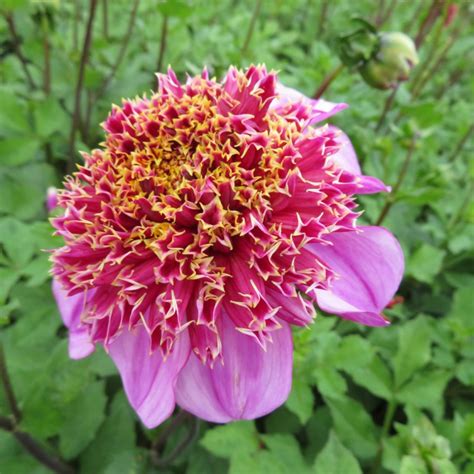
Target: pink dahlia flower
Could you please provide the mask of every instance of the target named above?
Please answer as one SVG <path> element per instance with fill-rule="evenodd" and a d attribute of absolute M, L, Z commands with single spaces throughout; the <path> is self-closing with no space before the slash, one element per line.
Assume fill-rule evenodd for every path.
<path fill-rule="evenodd" d="M 203 419 L 219 423 L 262 416 L 280 406 L 288 398 L 292 377 L 292 339 L 290 325 L 304 326 L 313 322 L 316 306 L 349 320 L 373 326 L 388 325 L 381 312 L 396 292 L 403 272 L 403 255 L 395 238 L 382 227 L 358 227 L 355 194 L 388 190 L 378 179 L 362 175 L 350 140 L 336 128 L 310 126 L 346 107 L 322 101 L 313 101 L 278 83 L 276 74 L 254 66 L 243 72 L 231 67 L 222 83 L 209 78 L 206 71 L 181 85 L 172 70 L 159 77 L 159 90 L 150 98 L 138 98 L 114 107 L 104 124 L 106 138 L 101 148 L 84 155 L 85 164 L 67 179 L 57 201 L 65 213 L 52 222 L 66 244 L 53 252 L 53 289 L 64 323 L 69 329 L 69 349 L 71 358 L 82 358 L 93 352 L 97 343 L 104 345 L 120 372 L 129 401 L 147 427 L 157 426 L 179 406 Z"/>

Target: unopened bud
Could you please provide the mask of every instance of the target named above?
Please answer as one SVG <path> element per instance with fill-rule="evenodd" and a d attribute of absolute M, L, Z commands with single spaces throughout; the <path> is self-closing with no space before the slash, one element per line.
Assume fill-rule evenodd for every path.
<path fill-rule="evenodd" d="M 49 187 L 47 190 L 46 206 L 48 211 L 49 212 L 53 211 L 57 206 L 58 205 L 57 192 L 56 188 L 54 187 Z"/>
<path fill-rule="evenodd" d="M 411 70 L 419 61 L 414 42 L 407 35 L 397 32 L 392 32 L 388 33 L 380 33 L 380 40 L 378 52 L 360 68 L 361 75 L 367 83 L 373 87 L 380 89 L 386 89 L 395 87 L 399 82 L 407 80 Z"/>

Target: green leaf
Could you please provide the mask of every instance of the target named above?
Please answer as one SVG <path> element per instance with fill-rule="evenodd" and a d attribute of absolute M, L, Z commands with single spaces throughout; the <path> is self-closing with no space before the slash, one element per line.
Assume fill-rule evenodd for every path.
<path fill-rule="evenodd" d="M 336 433 L 343 443 L 349 445 L 355 454 L 359 457 L 366 459 L 375 455 L 377 448 L 377 443 L 374 429 L 374 425 L 369 415 L 360 403 L 352 399 L 347 397 L 340 399 L 332 399 L 325 397 L 325 401 L 329 407 L 334 424 Z"/>
<path fill-rule="evenodd" d="M 400 402 L 420 408 L 426 408 L 439 413 L 444 402 L 443 397 L 443 393 L 447 383 L 451 377 L 452 373 L 442 370 L 427 370 L 418 374 L 409 382 L 400 389 L 397 394 L 397 398 Z"/>
<path fill-rule="evenodd" d="M 9 268 L 0 267 L 0 304 L 3 304 L 6 300 L 11 289 L 16 282 L 20 278 L 20 274 L 13 269 Z"/>
<path fill-rule="evenodd" d="M 376 354 L 366 366 L 362 366 L 358 368 L 353 368 L 349 373 L 350 375 L 357 384 L 365 388 L 375 395 L 389 401 L 393 395 L 393 383 L 390 371 L 380 357 Z"/>
<path fill-rule="evenodd" d="M 65 459 L 71 459 L 77 456 L 93 439 L 97 431 L 105 418 L 105 408 L 107 400 L 104 391 L 104 382 L 98 381 L 85 387 L 84 391 L 79 394 L 73 402 L 69 404 L 63 412 L 63 424 L 59 434 L 60 440 L 60 450 Z"/>
<path fill-rule="evenodd" d="M 399 474 L 430 474 L 422 459 L 415 456 L 409 455 L 402 458 L 401 466 Z"/>
<path fill-rule="evenodd" d="M 310 471 L 308 466 L 307 466 L 301 453 L 299 445 L 294 436 L 285 434 L 274 434 L 270 435 L 262 435 L 261 437 L 266 447 L 270 452 L 272 458 L 278 461 L 287 473 L 291 474 L 295 472 L 303 474 Z"/>
<path fill-rule="evenodd" d="M 334 432 L 331 432 L 327 443 L 321 452 L 317 457 L 313 467 L 313 472 L 317 474 L 362 474 L 362 471 L 356 458 L 338 439 Z"/>
<path fill-rule="evenodd" d="M 426 317 L 419 317 L 406 323 L 400 327 L 398 334 L 398 350 L 393 361 L 396 387 L 400 387 L 406 381 L 419 369 L 426 365 L 430 359 L 431 355 L 431 328 Z"/>
<path fill-rule="evenodd" d="M 298 378 L 295 378 L 293 382 L 291 393 L 286 403 L 286 407 L 297 416 L 302 424 L 305 424 L 311 416 L 314 402 L 314 396 L 310 385 Z"/>
<path fill-rule="evenodd" d="M 0 220 L 0 243 L 4 246 L 6 253 L 12 262 L 13 262 L 19 267 L 21 267 L 29 261 L 33 255 L 35 250 L 35 242 L 31 239 L 28 226 L 13 218 L 8 217 Z"/>
<path fill-rule="evenodd" d="M 241 455 L 253 453 L 257 450 L 259 445 L 258 434 L 252 421 L 238 421 L 223 426 L 219 426 L 206 432 L 200 442 L 203 447 L 211 453 L 217 456 L 228 458 L 237 454 Z"/>
<path fill-rule="evenodd" d="M 424 244 L 416 250 L 409 258 L 407 268 L 407 273 L 419 281 L 429 284 L 433 282 L 434 278 L 439 272 L 446 252 L 428 244 Z"/>
<path fill-rule="evenodd" d="M 35 157 L 40 145 L 39 139 L 29 136 L 17 136 L 0 140 L 0 165 L 5 166 L 17 166 L 32 161 Z"/>
<path fill-rule="evenodd" d="M 85 474 L 92 473 L 98 474 L 105 473 L 110 466 L 115 464 L 117 453 L 135 452 L 135 432 L 134 428 L 135 418 L 131 409 L 123 393 L 119 392 L 114 398 L 111 405 L 109 414 L 100 428 L 94 441 L 82 454 L 80 459 L 81 469 L 81 473 Z"/>
<path fill-rule="evenodd" d="M 24 101 L 22 101 L 9 90 L 5 88 L 0 91 L 0 133 L 15 133 L 28 131 L 30 127 L 28 120 L 26 107 Z M 11 0 L 12 2 L 19 0 Z M 0 163 L 2 162 L 0 156 Z"/>
<path fill-rule="evenodd" d="M 460 331 L 464 333 L 466 336 L 470 336 L 474 334 L 474 323 L 472 315 L 474 314 L 474 301 L 472 288 L 468 287 L 457 289 L 454 295 L 452 308 L 448 316 L 450 320 L 458 325 Z"/>
<path fill-rule="evenodd" d="M 353 370 L 367 365 L 370 361 L 374 352 L 372 347 L 369 342 L 358 335 L 350 335 L 343 338 L 335 354 L 331 358 L 336 367 L 344 370 L 349 373 Z"/>
<path fill-rule="evenodd" d="M 40 137 L 45 138 L 49 137 L 53 133 L 64 129 L 64 124 L 70 120 L 56 98 L 49 98 L 36 104 L 34 110 L 34 115 L 37 133 Z"/>

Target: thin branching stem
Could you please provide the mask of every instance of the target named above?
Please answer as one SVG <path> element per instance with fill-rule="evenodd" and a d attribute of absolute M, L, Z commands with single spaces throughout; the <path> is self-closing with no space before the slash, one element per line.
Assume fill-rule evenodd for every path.
<path fill-rule="evenodd" d="M 416 147 L 417 139 L 417 135 L 414 135 L 411 141 L 404 161 L 402 165 L 396 182 L 392 189 L 392 191 L 387 197 L 384 205 L 375 224 L 376 226 L 380 226 L 383 222 L 389 213 L 392 207 L 396 200 L 398 192 L 405 178 Z"/>
<path fill-rule="evenodd" d="M 326 76 L 321 84 L 315 92 L 313 96 L 314 99 L 318 99 L 322 97 L 322 96 L 327 90 L 334 80 L 337 78 L 344 68 L 344 63 L 343 65 L 342 63 L 333 70 Z"/>
<path fill-rule="evenodd" d="M 427 35 L 428 35 L 437 19 L 442 11 L 443 5 L 444 0 L 433 0 L 432 4 L 428 12 L 420 26 L 415 41 L 416 48 L 419 49 L 423 43 Z"/>
<path fill-rule="evenodd" d="M 325 28 L 329 9 L 329 0 L 322 0 L 319 18 L 318 33 L 318 38 L 322 38 L 321 37 L 324 33 Z"/>
<path fill-rule="evenodd" d="M 183 420 L 188 419 L 192 425 L 185 437 L 165 456 L 161 457 L 158 449 L 152 449 L 151 454 L 152 460 L 155 466 L 163 468 L 172 463 L 176 458 L 182 454 L 184 450 L 194 442 L 199 432 L 199 421 L 196 417 L 185 414 L 186 416 L 179 418 L 179 426 Z M 179 416 L 186 412 L 180 412 Z M 174 425 L 173 430 L 176 429 L 176 425 Z"/>
<path fill-rule="evenodd" d="M 7 23 L 8 29 L 12 39 L 16 56 L 19 60 L 28 84 L 31 89 L 35 89 L 36 85 L 31 74 L 29 70 L 29 65 L 28 61 L 23 52 L 21 45 L 21 39 L 17 31 L 16 26 L 13 15 L 10 13 L 5 13 L 4 16 Z"/>
<path fill-rule="evenodd" d="M 447 161 L 451 163 L 455 161 L 458 155 L 459 155 L 466 144 L 470 137 L 474 132 L 474 124 L 471 124 L 468 128 L 456 147 L 450 156 L 449 157 Z"/>
<path fill-rule="evenodd" d="M 81 114 L 81 99 L 86 65 L 88 60 L 92 37 L 93 24 L 97 6 L 97 0 L 90 0 L 89 7 L 89 12 L 84 40 L 80 62 L 78 76 L 76 84 L 75 93 L 74 107 L 70 134 L 69 138 L 68 157 L 67 171 L 70 173 L 73 169 L 75 152 L 75 142 L 77 132 L 80 126 Z"/>
<path fill-rule="evenodd" d="M 11 418 L 0 416 L 0 429 L 11 433 L 23 447 L 27 451 L 40 462 L 58 474 L 73 474 L 74 470 L 59 458 L 51 454 L 37 441 L 29 434 L 17 429 L 18 424 L 21 420 L 22 416 L 18 403 L 16 399 L 11 381 L 9 376 L 3 344 L 0 341 L 0 381 L 3 387 L 6 399 L 12 415 Z"/>
<path fill-rule="evenodd" d="M 393 105 L 395 98 L 396 95 L 398 91 L 399 85 L 397 85 L 393 90 L 386 100 L 382 113 L 379 119 L 375 128 L 375 132 L 381 131 L 380 130 L 384 124 L 387 115 L 391 109 Z"/>
<path fill-rule="evenodd" d="M 246 53 L 250 44 L 255 28 L 257 19 L 258 19 L 261 10 L 262 0 L 256 0 L 255 5 L 251 19 L 249 25 L 245 39 L 241 49 L 241 54 L 243 57 Z"/>
<path fill-rule="evenodd" d="M 0 342 L 0 381 L 3 387 L 3 388 L 7 402 L 15 422 L 16 423 L 21 420 L 21 412 L 15 396 L 9 375 L 6 360 L 5 354 L 2 342 Z"/>
<path fill-rule="evenodd" d="M 156 69 L 156 72 L 161 72 L 163 67 L 164 58 L 166 50 L 167 44 L 168 28 L 168 24 L 169 20 L 167 15 L 164 15 L 163 18 L 160 39 L 160 44 L 158 57 Z M 155 87 L 155 81 L 152 86 Z"/>

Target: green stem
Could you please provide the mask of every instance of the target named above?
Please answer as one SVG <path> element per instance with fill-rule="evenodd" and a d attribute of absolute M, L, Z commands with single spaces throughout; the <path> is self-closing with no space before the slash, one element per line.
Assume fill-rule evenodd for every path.
<path fill-rule="evenodd" d="M 393 105 L 399 86 L 398 84 L 393 90 L 389 97 L 387 98 L 381 115 L 377 123 L 375 130 L 377 133 L 381 129 L 386 119 L 386 117 L 388 113 L 391 109 Z"/>
<path fill-rule="evenodd" d="M 397 406 L 396 398 L 389 399 L 389 401 L 385 412 L 380 439 L 379 445 L 375 459 L 370 471 L 371 474 L 375 474 L 378 470 L 382 460 L 383 450 L 383 442 L 387 436 L 392 425 Z"/>
<path fill-rule="evenodd" d="M 257 19 L 260 13 L 261 6 L 262 4 L 262 0 L 256 0 L 255 6 L 250 22 L 245 39 L 243 45 L 241 49 L 241 55 L 244 56 L 249 46 L 251 39 L 253 35 Z"/>
<path fill-rule="evenodd" d="M 406 176 L 416 145 L 417 138 L 415 135 L 412 139 L 409 147 L 404 161 L 400 170 L 399 175 L 396 182 L 387 198 L 384 206 L 375 224 L 377 226 L 381 225 L 387 216 L 396 200 L 397 194 Z"/>
<path fill-rule="evenodd" d="M 155 449 L 151 451 L 152 460 L 155 466 L 163 468 L 170 464 L 179 456 L 195 441 L 197 436 L 199 432 L 199 420 L 193 416 L 190 418 L 191 426 L 186 436 L 172 449 L 170 453 L 165 456 L 161 457 Z"/>
<path fill-rule="evenodd" d="M 326 91 L 332 83 L 339 75 L 345 67 L 342 63 L 334 69 L 326 76 L 321 84 L 315 92 L 313 96 L 314 99 L 318 99 L 322 97 L 322 96 Z"/>
<path fill-rule="evenodd" d="M 3 386 L 6 398 L 8 404 L 16 424 L 21 420 L 21 412 L 15 397 L 12 384 L 9 376 L 3 344 L 0 341 L 0 380 Z"/>

